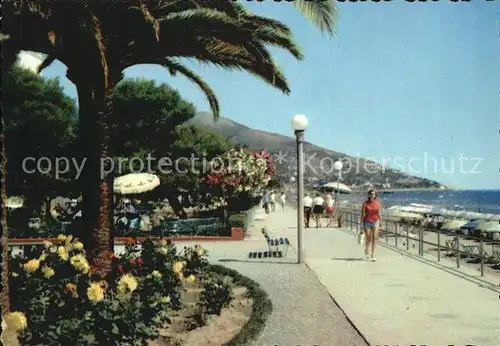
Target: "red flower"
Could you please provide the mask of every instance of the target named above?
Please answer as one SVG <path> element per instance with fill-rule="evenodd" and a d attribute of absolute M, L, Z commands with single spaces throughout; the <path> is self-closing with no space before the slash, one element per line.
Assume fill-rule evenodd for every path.
<path fill-rule="evenodd" d="M 126 244 L 129 245 L 133 245 L 137 244 L 137 243 L 136 239 L 132 238 L 127 238 L 126 240 Z"/>
<path fill-rule="evenodd" d="M 118 265 L 118 271 L 122 276 L 124 273 L 123 266 L 122 265 Z"/>
<path fill-rule="evenodd" d="M 259 152 L 255 152 L 253 153 L 254 157 L 258 159 L 259 158 L 263 158 L 267 159 L 271 156 L 267 153 L 266 149 L 263 149 L 263 150 Z"/>
<path fill-rule="evenodd" d="M 131 258 L 129 263 L 134 266 L 134 265 L 138 264 L 137 263 L 135 258 Z"/>
<path fill-rule="evenodd" d="M 142 259 L 143 258 L 138 258 L 137 260 L 137 264 L 142 265 L 144 263 Z"/>

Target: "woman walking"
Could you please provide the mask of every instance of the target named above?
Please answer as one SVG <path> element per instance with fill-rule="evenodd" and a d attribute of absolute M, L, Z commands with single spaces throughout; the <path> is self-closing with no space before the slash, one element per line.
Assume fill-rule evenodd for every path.
<path fill-rule="evenodd" d="M 362 204 L 361 217 L 361 223 L 362 221 L 365 237 L 365 258 L 369 259 L 371 257 L 371 261 L 376 261 L 375 254 L 375 249 L 379 231 L 381 223 L 380 212 L 380 205 L 377 200 L 378 194 L 374 189 L 368 190 L 368 199 Z M 370 256 L 369 258 L 369 252 L 371 249 Z"/>
<path fill-rule="evenodd" d="M 285 192 L 282 192 L 279 198 L 279 202 L 281 206 L 282 213 L 284 212 L 286 204 L 286 197 Z"/>
<path fill-rule="evenodd" d="M 316 224 L 316 228 L 320 228 L 321 226 L 320 222 L 323 214 L 324 208 L 324 200 L 319 193 L 318 194 L 317 192 L 316 197 L 313 201 L 313 213 L 315 218 Z"/>
<path fill-rule="evenodd" d="M 329 192 L 326 197 L 325 204 L 325 214 L 328 220 L 328 226 L 326 227 L 332 227 L 332 222 L 335 209 L 334 205 L 334 201 L 332 196 Z"/>

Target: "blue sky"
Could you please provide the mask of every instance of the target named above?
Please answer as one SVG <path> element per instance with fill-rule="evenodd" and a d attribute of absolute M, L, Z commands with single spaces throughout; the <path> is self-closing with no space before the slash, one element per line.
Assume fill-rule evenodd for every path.
<path fill-rule="evenodd" d="M 195 70 L 204 76 L 216 92 L 221 103 L 222 115 L 254 128 L 292 136 L 289 119 L 299 112 L 310 118 L 305 140 L 321 146 L 355 156 L 366 157 L 413 174 L 435 180 L 450 186 L 469 189 L 500 188 L 500 97 L 500 49 L 499 30 L 500 2 L 474 1 L 468 3 L 438 2 L 340 3 L 336 38 L 323 37 L 290 3 L 266 1 L 245 3 L 254 12 L 279 19 L 291 27 L 298 43 L 305 51 L 305 60 L 299 62 L 285 52 L 274 50 L 278 64 L 285 71 L 293 91 L 288 97 L 250 75 L 240 72 L 229 72 L 213 67 L 187 63 Z M 167 71 L 158 66 L 138 65 L 126 70 L 126 77 L 143 77 L 167 83 L 180 91 L 184 98 L 194 103 L 200 111 L 210 110 L 205 97 L 195 86 L 182 77 L 171 78 Z M 64 76 L 66 67 L 56 62 L 43 73 L 47 77 L 60 76 L 66 92 L 76 98 L 75 88 Z"/>

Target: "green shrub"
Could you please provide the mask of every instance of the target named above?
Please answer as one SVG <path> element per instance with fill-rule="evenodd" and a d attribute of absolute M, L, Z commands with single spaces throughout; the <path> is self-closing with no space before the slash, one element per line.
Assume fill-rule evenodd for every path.
<path fill-rule="evenodd" d="M 185 264 L 177 254 L 175 248 L 165 242 L 154 243 L 148 239 L 144 244 L 140 255 L 137 247 L 132 240 L 126 246 L 125 254 L 120 257 L 113 255 L 113 270 L 104 280 L 97 276 L 85 258 L 85 252 L 81 243 L 68 237 L 60 236 L 64 243 L 60 246 L 47 243 L 45 247 L 26 252 L 31 256 L 22 255 L 13 257 L 9 264 L 11 276 L 10 281 L 12 304 L 12 311 L 24 314 L 27 319 L 27 327 L 20 332 L 21 345 L 75 345 L 79 346 L 128 344 L 129 345 L 146 345 L 148 341 L 156 338 L 160 327 L 170 322 L 167 316 L 169 310 L 179 308 Z"/>
<path fill-rule="evenodd" d="M 202 293 L 201 291 L 199 306 L 200 305 L 201 309 L 205 314 L 214 315 L 220 315 L 222 309 L 228 306 L 234 298 L 230 287 L 226 284 L 220 280 L 216 283 L 210 282 L 204 284 Z"/>
<path fill-rule="evenodd" d="M 222 276 L 228 276 L 232 277 L 233 283 L 246 287 L 248 290 L 247 296 L 253 300 L 252 315 L 247 323 L 238 334 L 233 337 L 225 346 L 240 346 L 249 344 L 253 340 L 261 333 L 269 316 L 272 312 L 272 304 L 266 292 L 260 288 L 259 284 L 247 277 L 232 269 L 218 265 L 211 265 L 209 270 Z"/>

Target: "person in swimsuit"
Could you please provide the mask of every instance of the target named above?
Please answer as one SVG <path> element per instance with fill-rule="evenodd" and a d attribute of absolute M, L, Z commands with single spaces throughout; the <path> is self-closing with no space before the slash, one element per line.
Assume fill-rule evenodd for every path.
<path fill-rule="evenodd" d="M 326 227 L 332 227 L 333 216 L 334 214 L 335 209 L 334 204 L 334 200 L 331 194 L 327 194 L 325 201 L 325 213 L 328 220 L 328 226 Z"/>
<path fill-rule="evenodd" d="M 377 199 L 378 195 L 375 190 L 372 189 L 368 191 L 368 199 L 362 204 L 361 213 L 361 220 L 363 227 L 365 235 L 365 257 L 369 260 L 369 252 L 371 249 L 371 260 L 376 262 L 375 253 L 375 249 L 378 237 L 378 235 L 381 223 L 380 212 L 380 205 Z"/>

